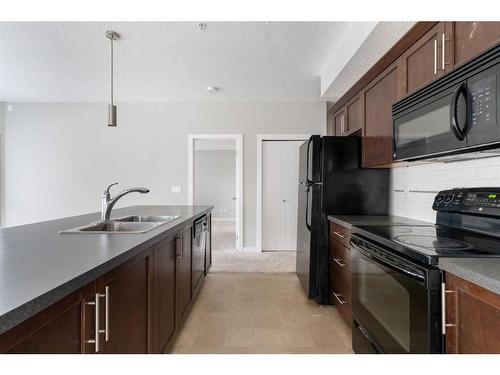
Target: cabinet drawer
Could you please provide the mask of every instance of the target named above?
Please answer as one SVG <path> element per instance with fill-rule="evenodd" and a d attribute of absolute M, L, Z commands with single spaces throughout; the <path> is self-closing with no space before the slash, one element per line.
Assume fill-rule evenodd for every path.
<path fill-rule="evenodd" d="M 332 239 L 330 242 L 330 271 L 337 275 L 349 288 L 351 285 L 351 250 L 339 242 Z"/>
<path fill-rule="evenodd" d="M 344 245 L 348 247 L 350 247 L 350 229 L 349 229 L 338 224 L 333 222 L 330 222 L 330 236 Z"/>
<path fill-rule="evenodd" d="M 330 300 L 336 307 L 342 317 L 350 327 L 352 324 L 352 319 L 351 296 L 351 289 L 330 269 Z"/>

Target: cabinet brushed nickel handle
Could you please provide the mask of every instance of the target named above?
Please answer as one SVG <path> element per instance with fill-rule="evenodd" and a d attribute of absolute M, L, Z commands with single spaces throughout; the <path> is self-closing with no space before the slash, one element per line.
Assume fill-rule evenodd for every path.
<path fill-rule="evenodd" d="M 340 297 L 342 297 L 342 294 L 336 294 L 335 292 L 331 292 L 341 305 L 347 304 L 347 301 L 341 299 Z"/>
<path fill-rule="evenodd" d="M 108 342 L 109 340 L 109 293 L 109 286 L 106 286 L 105 288 L 105 292 L 104 296 L 105 300 L 105 341 Z"/>
<path fill-rule="evenodd" d="M 434 39 L 434 75 L 437 75 L 437 39 Z"/>
<path fill-rule="evenodd" d="M 444 32 L 442 35 L 442 69 L 444 72 L 446 65 L 450 65 L 450 63 L 446 63 L 446 55 L 445 51 L 446 49 L 446 42 L 449 41 L 450 41 L 450 39 L 446 39 L 446 35 Z"/>
<path fill-rule="evenodd" d="M 445 44 L 446 40 L 445 33 L 443 33 L 442 36 L 442 69 L 444 72 L 445 68 Z"/>
<path fill-rule="evenodd" d="M 334 261 L 335 262 L 341 267 L 342 267 L 342 268 L 346 266 L 346 263 L 343 263 L 342 259 L 338 258 L 332 258 Z"/>
<path fill-rule="evenodd" d="M 342 238 L 346 237 L 344 235 L 338 232 L 334 231 L 333 233 L 339 237 Z"/>
<path fill-rule="evenodd" d="M 86 343 L 93 344 L 95 345 L 95 352 L 97 353 L 99 350 L 99 336 L 100 332 L 99 327 L 99 304 L 100 294 L 96 292 L 94 302 L 87 302 L 86 304 L 88 305 L 95 306 L 95 338 L 93 339 L 86 340 Z"/>
<path fill-rule="evenodd" d="M 442 307 L 441 312 L 442 310 L 442 334 L 446 336 L 446 327 L 454 327 L 457 325 L 450 323 L 446 323 L 446 294 L 452 293 L 456 293 L 455 292 L 454 290 L 447 290 L 444 282 L 442 282 L 441 285 L 441 289 Z"/>
<path fill-rule="evenodd" d="M 182 237 L 177 237 L 176 240 L 176 244 L 177 248 L 176 251 L 177 255 L 177 259 L 183 260 L 183 250 Z M 180 248 L 180 253 L 179 251 Z"/>

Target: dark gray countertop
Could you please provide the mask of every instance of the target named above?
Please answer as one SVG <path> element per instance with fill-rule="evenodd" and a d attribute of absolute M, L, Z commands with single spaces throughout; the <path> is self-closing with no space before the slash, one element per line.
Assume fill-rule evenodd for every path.
<path fill-rule="evenodd" d="M 127 215 L 181 215 L 178 219 L 142 234 L 59 234 L 58 231 L 80 226 L 99 220 L 99 214 L 95 213 L 32 224 L 0 229 L 0 334 L 29 318 L 50 305 L 82 287 L 93 280 L 147 248 L 162 238 L 172 234 L 185 225 L 211 210 L 212 206 L 134 206 L 113 210 L 112 218 Z"/>
<path fill-rule="evenodd" d="M 398 216 L 388 215 L 328 215 L 328 219 L 341 225 L 345 227 L 350 228 L 353 226 L 372 226 L 395 225 L 434 225 L 434 223 L 426 222 L 408 218 Z"/>
<path fill-rule="evenodd" d="M 439 258 L 439 267 L 445 271 L 453 274 L 461 278 L 476 284 L 495 293 L 500 294 L 500 259 L 470 258 Z"/>

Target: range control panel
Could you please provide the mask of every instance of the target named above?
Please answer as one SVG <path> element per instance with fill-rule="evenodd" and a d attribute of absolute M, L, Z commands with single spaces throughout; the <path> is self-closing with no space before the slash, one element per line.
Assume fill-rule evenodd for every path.
<path fill-rule="evenodd" d="M 439 192 L 436 196 L 433 205 L 433 209 L 436 211 L 442 211 L 462 213 L 469 213 L 474 214 L 500 216 L 500 188 L 464 188 L 462 189 L 453 189 Z"/>

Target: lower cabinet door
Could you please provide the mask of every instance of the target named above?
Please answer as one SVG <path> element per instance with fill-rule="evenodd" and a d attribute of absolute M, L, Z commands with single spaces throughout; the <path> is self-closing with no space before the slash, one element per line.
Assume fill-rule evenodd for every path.
<path fill-rule="evenodd" d="M 191 238 L 192 240 L 192 227 L 189 227 L 176 237 L 176 315 L 176 321 L 179 322 L 182 320 L 191 300 L 192 293 L 192 289 L 191 285 L 192 281 L 191 267 L 192 245 Z"/>
<path fill-rule="evenodd" d="M 150 320 L 151 311 L 150 306 L 151 292 L 152 258 L 153 248 L 148 251 L 145 251 L 96 280 L 96 290 L 99 295 L 99 352 L 112 354 L 141 353 L 148 353 L 150 349 Z"/>
<path fill-rule="evenodd" d="M 446 353 L 489 354 L 500 354 L 500 295 L 496 294 L 477 285 L 450 274 L 446 272 L 445 277 L 446 348 Z"/>
<path fill-rule="evenodd" d="M 162 241 L 155 247 L 154 254 L 154 267 L 155 283 L 154 292 L 155 318 L 154 329 L 155 353 L 162 353 L 167 345 L 175 330 L 175 264 L 176 260 L 175 245 L 175 241 L 172 237 Z"/>
<path fill-rule="evenodd" d="M 93 307 L 86 304 L 94 301 L 94 284 L 92 283 L 66 297 L 9 331 L 0 336 L 0 353 L 25 354 L 66 354 L 89 353 L 95 352 L 93 344 L 84 342 L 92 338 L 94 313 Z"/>

